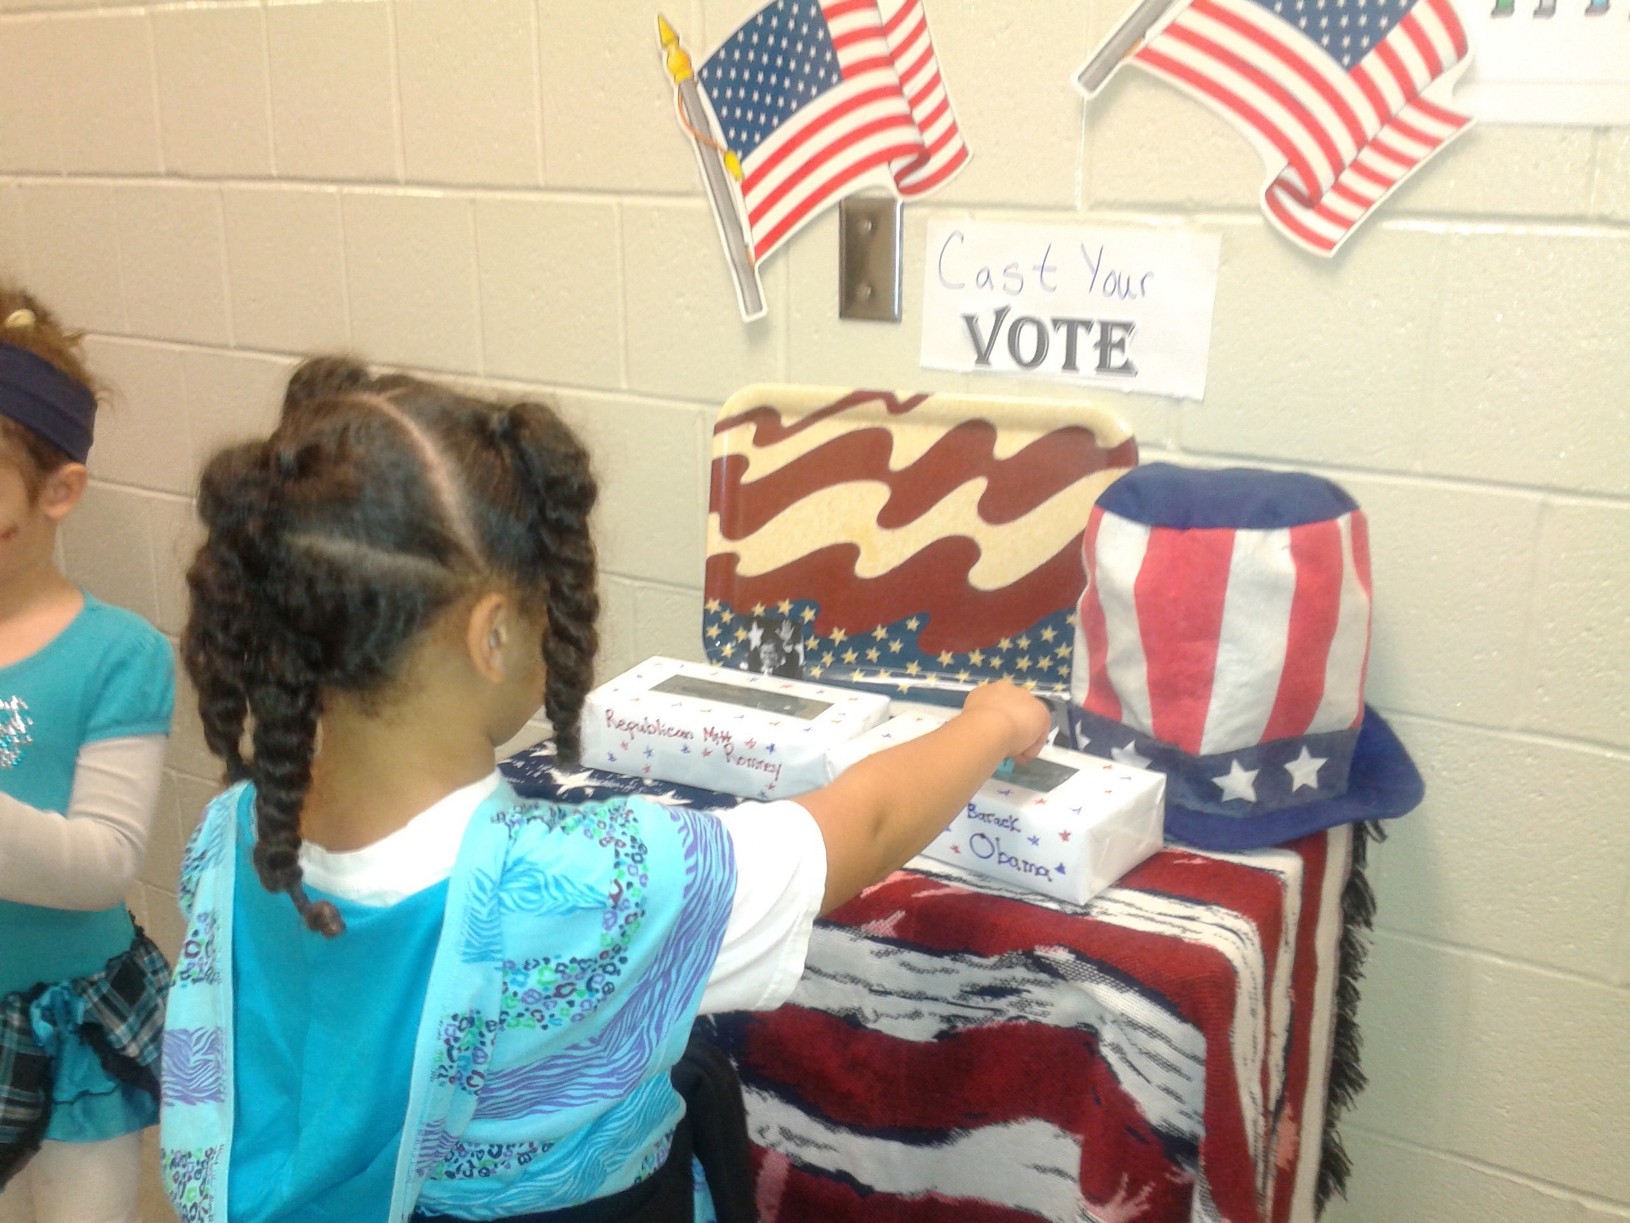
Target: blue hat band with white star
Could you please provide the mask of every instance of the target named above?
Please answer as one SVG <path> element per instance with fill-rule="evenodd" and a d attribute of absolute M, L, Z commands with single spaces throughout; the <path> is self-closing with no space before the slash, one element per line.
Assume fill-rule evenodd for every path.
<path fill-rule="evenodd" d="M 1355 728 L 1262 742 L 1210 755 L 1193 755 L 1117 721 L 1074 706 L 1069 710 L 1073 745 L 1078 750 L 1133 766 L 1160 771 L 1167 776 L 1166 804 L 1224 817 L 1245 818 L 1337 798 L 1346 793 L 1353 752 L 1360 732 Z"/>

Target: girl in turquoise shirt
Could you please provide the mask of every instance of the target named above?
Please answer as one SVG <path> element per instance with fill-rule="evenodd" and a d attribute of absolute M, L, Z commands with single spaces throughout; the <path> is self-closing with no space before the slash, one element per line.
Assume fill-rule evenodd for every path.
<path fill-rule="evenodd" d="M 85 490 L 96 398 L 75 341 L 33 297 L 0 284 L 0 1187 L 0 1220 L 33 1219 L 43 1223 L 135 1221 L 141 1130 L 157 1121 L 157 1068 L 167 965 L 159 950 L 135 927 L 123 899 L 141 865 L 157 802 L 173 701 L 174 663 L 168 641 L 137 616 L 89 597 L 57 570 L 53 559 L 57 530 Z"/>
<path fill-rule="evenodd" d="M 349 359 L 317 358 L 295 370 L 275 432 L 217 454 L 202 476 L 198 508 L 208 533 L 188 576 L 192 602 L 182 653 L 199 695 L 207 741 L 236 783 L 210 805 L 184 856 L 180 895 L 187 931 L 166 1018 L 161 1170 L 172 1202 L 184 1222 L 711 1219 L 713 1200 L 686 1146 L 684 1108 L 670 1081 L 698 1011 L 778 1006 L 797 981 L 814 918 L 914 855 L 949 821 L 1002 759 L 1039 751 L 1049 723 L 1044 706 L 1011 684 L 982 688 L 944 729 L 857 766 L 825 790 L 725 817 L 630 799 L 566 805 L 520 800 L 496 772 L 494 754 L 543 705 L 563 759 L 574 759 L 596 645 L 595 558 L 588 525 L 596 490 L 583 447 L 554 412 L 539 403 L 490 403 L 402 375 L 375 376 Z"/>

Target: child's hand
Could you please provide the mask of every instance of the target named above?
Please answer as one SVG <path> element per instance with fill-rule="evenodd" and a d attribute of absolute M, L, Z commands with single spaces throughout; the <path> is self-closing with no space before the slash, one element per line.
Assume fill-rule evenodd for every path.
<path fill-rule="evenodd" d="M 830 784 L 799 798 L 820 829 L 827 852 L 827 884 L 822 911 L 827 912 L 899 866 L 924 847 L 957 815 L 1005 757 L 1023 762 L 1034 757 L 1046 742 L 1051 720 L 1048 708 L 1030 693 L 1006 680 L 972 690 L 959 714 L 926 735 L 897 744 L 855 764 Z"/>
<path fill-rule="evenodd" d="M 993 724 L 1006 723 L 1005 737 L 1001 740 L 1005 755 L 1019 763 L 1034 758 L 1046 744 L 1051 725 L 1051 717 L 1046 705 L 1027 691 L 1005 679 L 977 687 L 964 702 L 964 713 L 989 717 Z"/>

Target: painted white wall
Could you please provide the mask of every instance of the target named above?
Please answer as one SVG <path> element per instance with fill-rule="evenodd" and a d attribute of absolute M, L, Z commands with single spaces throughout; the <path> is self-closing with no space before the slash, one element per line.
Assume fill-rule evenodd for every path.
<path fill-rule="evenodd" d="M 184 615 L 181 575 L 193 537 L 188 495 L 201 457 L 222 440 L 266 425 L 294 354 L 351 345 L 377 360 L 557 397 L 601 455 L 609 671 L 656 651 L 698 656 L 707 430 L 715 407 L 745 382 L 771 380 L 1058 395 L 1058 387 L 923 372 L 916 366 L 923 227 L 932 215 L 1189 227 L 1222 235 L 1222 267 L 1205 403 L 1096 395 L 1133 421 L 1147 454 L 1295 465 L 1335 477 L 1371 517 L 1377 602 L 1370 694 L 1410 744 L 1428 779 L 1429 799 L 1376 854 L 1380 913 L 1362 1014 L 1371 1087 L 1345 1129 L 1357 1169 L 1338 1223 L 1630 1220 L 1630 595 L 1630 130 L 1474 129 L 1397 196 L 1331 264 L 1310 259 L 1267 230 L 1253 203 L 1262 170 L 1241 136 L 1177 92 L 1124 74 L 1088 108 L 1066 82 L 1123 2 L 927 3 L 974 162 L 948 191 L 907 209 L 904 324 L 846 323 L 836 317 L 835 221 L 827 215 L 764 269 L 769 320 L 743 327 L 656 49 L 652 4 L 558 0 L 380 0 L 142 4 L 0 0 L 0 272 L 23 280 L 89 333 L 94 365 L 117 392 L 93 457 L 94 485 L 63 540 L 67 568 L 98 595 L 133 607 L 174 635 Z M 173 950 L 178 847 L 217 775 L 189 718 L 176 734 L 166 809 L 134 907 Z M 752 6 L 749 0 L 668 0 L 665 11 L 696 51 L 720 39 Z"/>

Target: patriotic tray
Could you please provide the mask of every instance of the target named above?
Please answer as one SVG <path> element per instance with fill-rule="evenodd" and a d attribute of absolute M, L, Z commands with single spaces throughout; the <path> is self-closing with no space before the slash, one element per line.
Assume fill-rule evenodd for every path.
<path fill-rule="evenodd" d="M 1074 607 L 1084 583 L 1080 539 L 1092 501 L 1106 483 L 1138 460 L 1129 426 L 1105 409 L 1080 403 L 755 384 L 736 393 L 719 411 L 713 435 L 707 562 L 704 583 L 703 645 L 715 665 L 872 689 L 931 703 L 955 702 L 976 684 L 1006 676 L 1044 696 L 1067 697 L 1075 638 Z"/>

